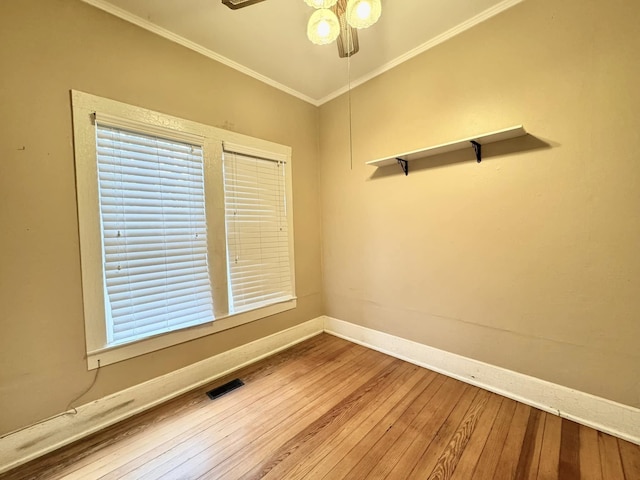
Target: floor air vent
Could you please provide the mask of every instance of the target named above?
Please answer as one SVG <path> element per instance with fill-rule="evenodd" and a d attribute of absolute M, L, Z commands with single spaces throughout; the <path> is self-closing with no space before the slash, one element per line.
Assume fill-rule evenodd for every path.
<path fill-rule="evenodd" d="M 212 390 L 207 392 L 207 396 L 212 400 L 213 400 L 240 387 L 244 385 L 243 381 L 239 379 L 235 379 L 231 381 Z"/>

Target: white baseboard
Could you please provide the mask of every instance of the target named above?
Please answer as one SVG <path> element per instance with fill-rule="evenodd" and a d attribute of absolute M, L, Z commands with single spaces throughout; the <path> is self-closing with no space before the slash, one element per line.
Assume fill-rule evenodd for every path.
<path fill-rule="evenodd" d="M 77 414 L 55 416 L 43 422 L 10 434 L 0 440 L 0 473 L 4 472 L 150 408 L 280 351 L 322 332 L 323 328 L 323 316 L 301 324 L 201 361 L 170 373 L 100 399 L 77 408 Z"/>
<path fill-rule="evenodd" d="M 631 407 L 529 376 L 471 359 L 388 334 L 329 317 L 322 316 L 151 380 L 77 408 L 77 414 L 61 415 L 8 435 L 0 440 L 0 473 L 4 472 L 164 402 L 307 339 L 324 331 L 347 340 L 446 375 L 526 404 L 640 445 L 640 409 Z"/>
<path fill-rule="evenodd" d="M 625 405 L 533 377 L 451 353 L 378 331 L 329 317 L 324 316 L 324 328 L 325 332 L 468 383 L 545 411 L 640 445 L 640 409 Z"/>

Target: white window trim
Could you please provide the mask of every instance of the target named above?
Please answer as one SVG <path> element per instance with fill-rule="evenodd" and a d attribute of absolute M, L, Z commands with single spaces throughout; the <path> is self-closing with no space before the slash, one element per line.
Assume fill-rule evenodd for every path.
<path fill-rule="evenodd" d="M 102 120 L 111 118 L 121 126 L 126 123 L 135 130 L 155 134 L 171 130 L 176 138 L 190 138 L 204 139 L 205 154 L 204 163 L 206 181 L 205 188 L 208 201 L 221 208 L 207 208 L 207 220 L 224 226 L 224 197 L 222 173 L 222 144 L 249 154 L 285 161 L 287 177 L 286 192 L 288 206 L 292 206 L 291 148 L 281 145 L 130 105 L 78 91 L 72 90 L 73 122 L 81 261 L 85 330 L 88 369 L 93 369 L 218 332 L 292 309 L 296 307 L 293 238 L 293 208 L 287 208 L 287 218 L 289 225 L 289 248 L 293 296 L 289 300 L 234 315 L 227 314 L 226 241 L 221 241 L 220 235 L 224 235 L 224 228 L 212 228 L 207 235 L 214 237 L 210 243 L 210 258 L 217 260 L 211 262 L 215 304 L 215 321 L 201 325 L 179 330 L 116 346 L 106 346 L 105 301 L 102 274 L 102 246 L 98 192 L 94 117 L 96 113 Z"/>

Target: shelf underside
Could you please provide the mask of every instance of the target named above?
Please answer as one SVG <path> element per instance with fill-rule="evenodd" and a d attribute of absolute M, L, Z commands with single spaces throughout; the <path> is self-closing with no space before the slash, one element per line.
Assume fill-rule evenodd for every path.
<path fill-rule="evenodd" d="M 468 138 L 429 147 L 367 162 L 365 164 L 379 167 L 398 164 L 398 159 L 409 161 L 415 160 L 467 148 L 471 148 L 472 142 L 476 142 L 481 145 L 497 142 L 526 135 L 527 133 L 522 125 L 518 125 L 513 127 Z"/>

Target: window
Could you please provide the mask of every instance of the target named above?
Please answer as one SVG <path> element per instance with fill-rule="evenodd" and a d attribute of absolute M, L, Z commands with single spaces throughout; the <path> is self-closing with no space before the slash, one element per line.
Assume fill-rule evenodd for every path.
<path fill-rule="evenodd" d="M 90 368 L 108 364 L 245 323 L 295 307 L 292 228 L 290 148 L 79 92 L 73 91 L 74 131 L 84 306 L 88 363 Z"/>
<path fill-rule="evenodd" d="M 107 344 L 118 344 L 210 321 L 214 317 L 212 291 L 208 268 L 202 146 L 132 132 L 104 125 L 96 118 L 98 175 L 107 316 Z"/>
<path fill-rule="evenodd" d="M 256 308 L 289 298 L 292 290 L 287 242 L 288 237 L 287 206 L 285 202 L 286 164 L 283 160 L 273 160 L 237 153 L 242 148 L 225 145 L 224 164 L 225 197 L 229 279 L 229 305 L 232 312 L 240 312 Z"/>

